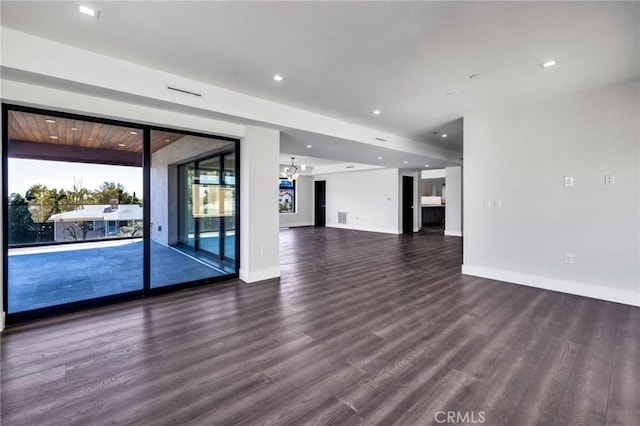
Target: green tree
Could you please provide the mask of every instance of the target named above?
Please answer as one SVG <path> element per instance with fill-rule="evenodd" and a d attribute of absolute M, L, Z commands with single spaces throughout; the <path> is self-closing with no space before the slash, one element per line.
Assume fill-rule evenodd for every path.
<path fill-rule="evenodd" d="M 140 204 L 141 201 L 135 196 L 135 193 L 132 195 L 125 191 L 123 185 L 119 183 L 105 181 L 100 185 L 99 189 L 93 192 L 92 196 L 96 204 L 110 204 L 113 199 L 117 199 L 119 204 Z"/>
<path fill-rule="evenodd" d="M 19 194 L 14 193 L 10 195 L 8 218 L 9 226 L 9 245 L 33 242 L 35 238 L 36 226 L 29 210 L 29 205 L 27 200 Z"/>
<path fill-rule="evenodd" d="M 64 189 L 60 190 L 56 189 L 49 189 L 46 185 L 36 184 L 30 187 L 25 194 L 25 197 L 29 204 L 29 210 L 36 223 L 44 223 L 54 214 L 60 213 L 69 209 L 69 207 L 64 204 L 67 198 L 67 193 Z"/>
<path fill-rule="evenodd" d="M 91 192 L 86 188 L 82 186 L 82 180 L 77 181 L 74 179 L 73 189 L 68 192 L 68 199 L 71 204 L 76 208 L 83 205 L 92 203 Z"/>

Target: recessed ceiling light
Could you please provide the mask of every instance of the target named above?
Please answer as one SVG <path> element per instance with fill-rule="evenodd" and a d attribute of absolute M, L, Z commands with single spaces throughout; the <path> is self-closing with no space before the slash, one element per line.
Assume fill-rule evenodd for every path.
<path fill-rule="evenodd" d="M 89 141 L 93 141 L 95 139 L 91 138 L 88 138 Z"/>
<path fill-rule="evenodd" d="M 273 76 L 273 80 L 279 82 L 284 80 L 284 77 L 278 74 L 277 74 Z"/>
<path fill-rule="evenodd" d="M 59 137 L 57 136 L 52 135 L 48 137 L 50 137 L 50 139 L 59 139 Z"/>
<path fill-rule="evenodd" d="M 549 68 L 554 66 L 558 64 L 557 63 L 555 60 L 551 60 L 549 61 L 545 61 L 547 62 L 540 63 L 540 67 L 545 68 Z"/>
<path fill-rule="evenodd" d="M 119 143 L 118 146 L 123 147 L 125 147 L 127 145 L 123 143 Z"/>
<path fill-rule="evenodd" d="M 430 165 L 426 164 L 425 166 L 426 168 L 430 167 Z"/>
<path fill-rule="evenodd" d="M 446 138 L 449 136 L 446 134 L 442 134 L 441 136 L 442 138 Z"/>
<path fill-rule="evenodd" d="M 408 160 L 407 162 L 406 160 L 402 163 L 407 164 L 408 164 Z"/>
<path fill-rule="evenodd" d="M 72 127 L 71 129 L 72 131 L 76 131 L 79 129 L 75 127 Z"/>
<path fill-rule="evenodd" d="M 166 139 L 163 141 L 167 142 L 170 142 L 170 139 Z"/>
<path fill-rule="evenodd" d="M 378 160 L 382 160 L 383 158 L 384 157 L 380 156 L 379 155 Z"/>
<path fill-rule="evenodd" d="M 306 165 L 302 164 L 300 167 L 301 170 L 305 171 L 306 169 Z"/>
<path fill-rule="evenodd" d="M 312 148 L 312 145 L 306 145 L 306 148 Z"/>
<path fill-rule="evenodd" d="M 50 123 L 55 123 L 56 121 L 52 119 L 45 119 L 45 122 Z"/>
<path fill-rule="evenodd" d="M 458 94 L 458 90 L 453 90 L 445 93 L 447 94 L 445 95 L 449 96 Z"/>
<path fill-rule="evenodd" d="M 99 11 L 83 5 L 78 4 L 78 12 L 91 17 L 98 19 L 99 17 Z"/>
<path fill-rule="evenodd" d="M 138 135 L 138 132 L 134 131 L 133 131 L 128 132 L 132 135 Z"/>
<path fill-rule="evenodd" d="M 374 110 L 372 113 L 375 115 L 380 115 L 381 113 L 382 112 L 378 109 Z"/>

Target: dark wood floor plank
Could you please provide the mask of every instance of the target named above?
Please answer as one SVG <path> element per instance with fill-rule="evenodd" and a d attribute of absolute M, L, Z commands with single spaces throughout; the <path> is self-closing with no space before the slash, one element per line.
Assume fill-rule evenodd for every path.
<path fill-rule="evenodd" d="M 581 424 L 636 425 L 640 414 L 640 309 L 586 298 L 461 275 L 461 240 L 431 231 L 398 236 L 337 229 L 303 228 L 281 231 L 281 278 L 253 284 L 232 281 L 10 327 L 0 339 L 0 418 L 2 425 L 43 424 L 291 424 L 380 425 L 397 424 L 434 424 L 437 411 L 472 411 L 476 421 L 481 410 L 488 425 Z"/>

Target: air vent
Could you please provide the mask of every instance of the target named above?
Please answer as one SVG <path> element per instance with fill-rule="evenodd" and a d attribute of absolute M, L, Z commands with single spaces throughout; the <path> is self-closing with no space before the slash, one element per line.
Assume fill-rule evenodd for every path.
<path fill-rule="evenodd" d="M 338 224 L 346 224 L 347 222 L 347 212 L 338 212 Z"/>
<path fill-rule="evenodd" d="M 382 142 L 386 142 L 387 140 L 385 139 L 376 137 L 375 140 L 382 141 Z"/>
<path fill-rule="evenodd" d="M 353 165 L 349 165 L 344 168 L 349 169 L 351 169 L 355 167 Z"/>
<path fill-rule="evenodd" d="M 173 91 L 181 93 L 199 97 L 202 97 L 202 94 L 195 92 L 170 86 L 167 86 L 167 89 Z"/>

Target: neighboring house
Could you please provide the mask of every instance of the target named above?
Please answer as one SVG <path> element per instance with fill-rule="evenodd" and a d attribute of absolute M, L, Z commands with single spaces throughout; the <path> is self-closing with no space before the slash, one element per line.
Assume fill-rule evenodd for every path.
<path fill-rule="evenodd" d="M 84 205 L 76 210 L 52 215 L 48 221 L 54 223 L 54 241 L 88 240 L 105 238 L 117 236 L 123 227 L 131 227 L 130 234 L 136 229 L 136 223 L 143 221 L 143 210 L 142 205 L 134 204 L 103 204 L 99 205 Z M 142 233 L 140 229 L 136 234 L 141 237 Z"/>

